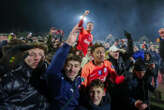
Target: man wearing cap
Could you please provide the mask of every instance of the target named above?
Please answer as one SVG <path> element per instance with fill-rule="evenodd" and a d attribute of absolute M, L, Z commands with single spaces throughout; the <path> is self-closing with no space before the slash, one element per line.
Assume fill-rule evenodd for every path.
<path fill-rule="evenodd" d="M 127 89 L 128 91 L 126 82 L 125 80 L 122 84 L 118 85 L 112 83 L 108 83 L 110 84 L 108 89 L 110 89 L 111 98 L 112 98 L 111 104 L 111 108 L 114 110 L 121 109 L 121 108 L 123 109 L 127 109 L 127 104 L 128 100 L 127 93 L 128 95 Z M 112 46 L 111 48 L 110 46 L 109 52 L 109 56 L 108 60 L 113 63 L 114 68 L 116 71 L 118 75 L 124 75 L 125 77 L 126 78 L 129 72 L 128 71 L 128 67 L 130 66 L 127 66 L 131 64 L 130 63 L 128 64 L 125 62 L 122 56 L 122 55 L 120 57 L 120 54 L 123 54 L 120 52 L 122 50 L 116 47 L 117 46 Z M 128 61 L 128 58 L 127 59 Z"/>
<path fill-rule="evenodd" d="M 110 47 L 108 51 L 109 51 L 109 56 L 108 60 L 113 64 L 114 68 L 115 69 L 117 74 L 120 75 L 121 75 L 125 76 L 125 80 L 129 76 L 129 72 L 133 63 L 133 60 L 130 60 L 130 56 L 132 56 L 132 46 L 129 46 L 129 43 L 128 43 L 128 47 L 126 51 L 122 49 L 120 49 L 114 45 Z M 109 89 L 111 93 L 112 102 L 111 100 L 111 106 L 113 110 L 122 109 L 126 109 L 126 106 L 129 104 L 127 103 L 128 99 L 127 95 L 128 93 L 127 84 L 126 80 L 124 81 L 124 82 L 118 85 L 109 82 L 109 84 L 108 82 L 109 86 L 108 90 Z M 132 39 L 130 38 L 128 38 L 132 36 L 128 35 L 127 34 L 128 42 Z"/>
<path fill-rule="evenodd" d="M 149 103 L 149 101 L 148 92 L 150 88 L 150 84 L 146 83 L 145 84 L 144 76 L 146 72 L 146 66 L 143 60 L 142 59 L 138 59 L 135 64 L 134 67 L 134 68 L 131 79 L 129 80 L 128 85 L 129 100 L 130 106 L 131 109 L 129 110 L 150 110 Z"/>
<path fill-rule="evenodd" d="M 132 56 L 133 52 L 132 44 L 133 44 L 131 35 L 129 34 L 131 33 L 126 32 L 124 33 L 128 40 L 128 44 L 127 42 L 128 45 L 126 50 L 118 48 L 118 47 L 114 45 L 109 48 L 108 52 L 109 54 L 108 53 L 109 57 L 108 59 L 111 63 L 112 62 L 113 65 L 118 75 L 122 75 L 124 72 L 129 70 L 129 65 L 130 67 L 131 60 L 128 59 Z"/>

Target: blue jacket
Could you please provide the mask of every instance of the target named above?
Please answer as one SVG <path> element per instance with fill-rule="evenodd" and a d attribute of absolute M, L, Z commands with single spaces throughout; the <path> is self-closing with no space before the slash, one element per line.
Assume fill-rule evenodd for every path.
<path fill-rule="evenodd" d="M 51 110 L 73 110 L 79 105 L 78 101 L 80 96 L 79 91 L 79 87 L 81 83 L 81 79 L 79 75 L 73 82 L 66 77 L 62 71 L 62 70 L 64 67 L 65 61 L 69 52 L 69 51 L 71 47 L 67 44 L 65 43 L 62 47 L 58 49 L 53 58 L 51 63 L 48 68 L 46 73 L 48 77 L 48 80 L 47 80 L 51 98 L 52 98 L 52 102 L 50 106 L 51 106 Z"/>
<path fill-rule="evenodd" d="M 136 59 L 141 58 L 144 60 L 144 51 L 140 50 L 138 51 L 133 54 L 133 57 L 136 61 Z"/>

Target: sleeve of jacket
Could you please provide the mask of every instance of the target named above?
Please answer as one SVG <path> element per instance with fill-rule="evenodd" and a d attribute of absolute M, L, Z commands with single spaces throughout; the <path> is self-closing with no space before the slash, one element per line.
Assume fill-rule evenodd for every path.
<path fill-rule="evenodd" d="M 78 25 L 80 27 L 84 26 L 83 25 L 83 19 L 81 19 Z"/>
<path fill-rule="evenodd" d="M 163 38 L 160 42 L 160 55 L 163 60 L 164 58 L 164 40 Z"/>
<path fill-rule="evenodd" d="M 53 58 L 49 66 L 48 67 L 47 71 L 45 72 L 48 74 L 53 74 L 53 75 L 58 73 L 61 72 L 62 68 L 63 70 L 64 64 L 68 54 L 71 47 L 72 46 L 67 45 L 69 44 L 64 43 L 64 45 L 60 48 L 59 48 L 53 57 Z"/>
<path fill-rule="evenodd" d="M 111 77 L 109 77 L 112 82 L 118 84 L 122 83 L 124 81 L 125 77 L 122 75 L 119 76 L 116 72 L 111 62 L 107 61 L 104 63 L 108 65 L 109 75 Z M 107 80 L 109 80 L 108 78 Z"/>
<path fill-rule="evenodd" d="M 84 28 L 83 25 L 84 21 L 82 18 L 79 22 L 78 26 L 81 27 L 82 27 L 81 29 L 81 33 Z"/>
<path fill-rule="evenodd" d="M 10 96 L 10 94 L 14 93 L 17 89 L 14 84 L 16 84 L 16 82 L 14 78 L 12 77 L 10 73 L 7 74 L 3 76 L 1 81 L 0 84 L 0 107 L 4 105 L 4 103 L 8 101 L 8 100 Z M 7 104 L 9 103 L 5 103 Z"/>
<path fill-rule="evenodd" d="M 82 85 L 86 87 L 88 82 L 88 78 L 90 71 L 89 64 L 88 66 L 89 63 L 85 65 L 82 69 L 81 77 L 82 79 Z"/>
<path fill-rule="evenodd" d="M 137 99 L 134 98 L 135 94 L 134 93 L 132 85 L 133 87 L 133 83 L 130 82 L 132 81 L 129 81 L 128 86 L 129 97 L 129 101 L 130 105 L 134 107 L 134 105 L 137 100 Z"/>
<path fill-rule="evenodd" d="M 127 51 L 125 56 L 127 56 L 124 58 L 128 58 L 132 56 L 134 52 L 133 51 L 133 40 L 131 36 L 132 35 L 126 36 L 127 38 Z"/>
<path fill-rule="evenodd" d="M 129 56 L 131 57 L 133 54 L 133 41 L 132 37 L 129 37 L 128 40 L 128 50 L 127 51 Z"/>

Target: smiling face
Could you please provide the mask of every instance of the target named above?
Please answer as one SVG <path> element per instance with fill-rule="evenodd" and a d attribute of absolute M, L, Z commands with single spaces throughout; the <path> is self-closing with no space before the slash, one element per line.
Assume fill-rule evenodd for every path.
<path fill-rule="evenodd" d="M 110 51 L 110 55 L 115 59 L 117 59 L 115 60 L 119 59 L 119 51 Z"/>
<path fill-rule="evenodd" d="M 68 61 L 65 67 L 65 74 L 67 77 L 68 78 L 73 81 L 79 73 L 79 72 L 81 68 L 81 63 L 79 61 L 71 60 L 69 61 Z"/>
<path fill-rule="evenodd" d="M 99 105 L 100 104 L 103 97 L 104 95 L 105 97 L 105 93 L 103 88 L 94 86 L 95 87 L 91 87 L 89 93 L 90 98 L 93 104 L 95 105 Z"/>
<path fill-rule="evenodd" d="M 88 22 L 87 25 L 87 29 L 85 29 L 91 32 L 93 30 L 94 26 L 92 22 Z"/>
<path fill-rule="evenodd" d="M 99 65 L 100 64 L 104 61 L 105 55 L 105 51 L 104 47 L 99 47 L 95 48 L 95 49 L 92 54 L 94 59 L 95 64 Z"/>
<path fill-rule="evenodd" d="M 33 69 L 35 69 L 38 65 L 40 61 L 40 60 L 45 58 L 44 50 L 39 48 L 36 48 L 28 50 L 28 56 L 24 59 L 26 64 Z"/>

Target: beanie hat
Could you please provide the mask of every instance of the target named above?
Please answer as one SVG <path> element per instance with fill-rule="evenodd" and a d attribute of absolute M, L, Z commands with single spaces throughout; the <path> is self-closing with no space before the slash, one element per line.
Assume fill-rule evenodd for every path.
<path fill-rule="evenodd" d="M 145 62 L 141 59 L 137 59 L 134 66 L 134 70 L 137 71 L 146 71 L 146 67 Z"/>

